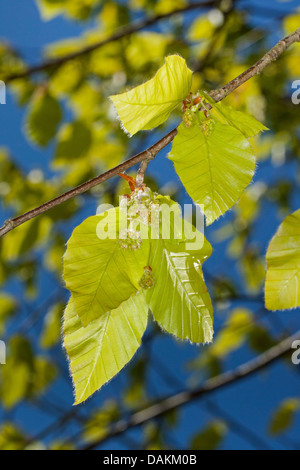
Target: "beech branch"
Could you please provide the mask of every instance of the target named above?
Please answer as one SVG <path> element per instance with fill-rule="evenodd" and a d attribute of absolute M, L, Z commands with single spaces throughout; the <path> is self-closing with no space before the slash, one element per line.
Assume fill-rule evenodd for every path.
<path fill-rule="evenodd" d="M 177 131 L 177 127 L 149 148 L 141 152 L 115 167 L 100 175 L 37 207 L 19 216 L 7 220 L 0 229 L 0 237 L 4 235 L 18 226 L 49 210 L 74 197 L 85 192 L 99 184 L 106 181 L 120 173 L 125 171 L 138 163 L 147 162 L 152 159 L 175 138 Z M 247 81 L 256 75 L 260 74 L 269 64 L 278 59 L 283 52 L 294 43 L 300 42 L 300 27 L 296 31 L 281 40 L 255 64 L 240 75 L 221 88 L 214 90 L 209 93 L 212 98 L 217 102 L 223 99 Z M 145 163 L 141 168 L 140 176 L 143 177 L 143 173 L 148 165 Z"/>
<path fill-rule="evenodd" d="M 108 440 L 121 434 L 132 428 L 142 425 L 150 420 L 157 418 L 175 409 L 202 397 L 224 388 L 252 375 L 281 358 L 291 351 L 292 343 L 296 340 L 300 339 L 300 330 L 293 335 L 288 337 L 267 351 L 253 359 L 239 366 L 235 369 L 224 373 L 209 379 L 200 387 L 194 390 L 188 390 L 169 396 L 142 410 L 135 412 L 127 419 L 122 419 L 113 424 L 110 430 L 105 436 L 90 443 L 79 450 L 91 450 Z"/>

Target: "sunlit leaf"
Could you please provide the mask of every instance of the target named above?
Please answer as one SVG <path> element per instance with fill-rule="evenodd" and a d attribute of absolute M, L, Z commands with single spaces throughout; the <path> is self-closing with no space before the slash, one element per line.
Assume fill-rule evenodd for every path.
<path fill-rule="evenodd" d="M 191 88 L 192 72 L 186 65 L 185 60 L 179 56 L 175 55 L 166 58 L 165 63 L 151 80 L 123 94 L 115 95 L 110 97 L 117 111 L 122 124 L 127 132 L 132 135 L 141 130 L 151 129 L 163 123 L 168 117 L 172 110 L 176 108 L 188 94 Z"/>
<path fill-rule="evenodd" d="M 245 341 L 248 333 L 251 328 L 251 323 L 253 316 L 251 312 L 247 309 L 243 308 L 237 308 L 232 311 L 221 332 L 217 335 L 216 339 L 210 348 L 209 353 L 214 356 L 222 359 L 224 358 L 233 351 L 237 350 Z"/>
<path fill-rule="evenodd" d="M 270 310 L 279 310 L 300 307 L 300 288 L 299 290 L 300 277 L 300 209 L 286 218 L 280 226 L 272 240 L 268 248 L 266 257 L 267 263 L 267 271 L 265 289 L 265 299 L 266 307 Z"/>
<path fill-rule="evenodd" d="M 62 118 L 62 113 L 61 108 L 57 100 L 46 91 L 42 89 L 36 92 L 29 106 L 25 122 L 25 129 L 26 133 L 32 142 L 42 147 L 46 146 L 55 135 L 59 124 Z"/>
<path fill-rule="evenodd" d="M 4 333 L 7 320 L 9 319 L 15 314 L 17 303 L 14 297 L 4 292 L 0 294 L 0 337 Z"/>
<path fill-rule="evenodd" d="M 252 116 L 247 113 L 239 111 L 230 106 L 226 105 L 221 102 L 216 103 L 206 92 L 200 92 L 205 99 L 212 107 L 216 115 L 222 122 L 226 123 L 239 130 L 247 137 L 252 137 L 257 135 L 261 132 L 269 129 Z"/>
<path fill-rule="evenodd" d="M 50 348 L 54 346 L 59 342 L 60 338 L 61 326 L 63 307 L 63 303 L 59 303 L 52 306 L 50 310 L 46 314 L 44 322 L 44 327 L 40 339 L 40 343 L 41 347 L 46 349 Z"/>
<path fill-rule="evenodd" d="M 295 416 L 295 414 L 299 411 L 300 407 L 300 400 L 297 398 L 289 398 L 285 399 L 275 411 L 272 417 L 269 427 L 269 432 L 274 435 L 279 435 L 286 431 L 292 426 Z"/>
<path fill-rule="evenodd" d="M 75 159 L 84 158 L 86 153 L 91 145 L 92 137 L 91 130 L 84 122 L 76 121 L 68 125 L 64 126 L 60 133 L 58 138 L 58 142 L 56 152 L 54 159 L 54 166 L 69 165 L 69 160 Z"/>
<path fill-rule="evenodd" d="M 85 400 L 121 370 L 132 357 L 141 344 L 141 339 L 147 324 L 148 308 L 142 292 L 130 297 L 117 308 L 99 317 L 85 328 L 82 325 L 74 307 L 74 303 L 71 299 L 65 311 L 64 328 L 64 344 L 70 359 L 70 364 L 75 390 L 76 398 L 75 405 Z"/>
<path fill-rule="evenodd" d="M 202 270 L 202 264 L 210 255 L 212 250 L 210 245 L 199 232 L 195 231 L 199 236 L 199 240 L 195 244 L 194 248 L 187 248 L 187 244 L 184 240 L 176 244 L 176 240 L 171 240 L 164 238 L 157 240 L 151 240 L 151 247 L 149 263 L 152 269 L 154 278 L 154 286 L 146 290 L 146 298 L 155 319 L 166 331 L 182 339 L 188 339 L 193 342 L 199 343 L 212 341 L 213 331 L 213 318 L 211 301 L 204 280 Z M 184 230 L 186 236 L 188 230 Z M 176 225 L 180 222 L 175 220 Z"/>
<path fill-rule="evenodd" d="M 195 202 L 203 205 L 208 226 L 236 203 L 243 191 L 250 182 L 253 176 L 255 167 L 255 157 L 248 141 L 236 128 L 216 121 L 210 135 L 205 135 L 200 126 L 196 123 L 188 129 L 183 122 L 179 127 L 169 157 L 174 163 L 176 171 L 187 191 Z"/>
<path fill-rule="evenodd" d="M 64 256 L 64 277 L 67 287 L 71 291 L 77 312 L 84 326 L 88 325 L 90 321 L 97 319 L 110 310 L 118 307 L 123 301 L 128 299 L 133 293 L 140 289 L 139 282 L 144 272 L 144 266 L 148 265 L 149 247 L 149 241 L 144 239 L 139 249 L 127 249 L 122 247 L 119 238 L 119 222 L 127 227 L 127 217 L 118 209 L 111 209 L 102 215 L 90 217 L 75 229 L 68 243 L 66 252 Z M 103 239 L 102 236 L 109 236 L 110 238 Z M 104 231 L 107 227 L 108 232 Z"/>

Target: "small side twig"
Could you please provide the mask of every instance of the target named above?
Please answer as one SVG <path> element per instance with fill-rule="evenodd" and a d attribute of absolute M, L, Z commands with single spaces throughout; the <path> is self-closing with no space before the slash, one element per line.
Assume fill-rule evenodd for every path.
<path fill-rule="evenodd" d="M 156 154 L 155 152 L 148 151 L 148 156 L 142 161 L 137 173 L 136 182 L 136 187 L 138 188 L 142 187 L 144 180 L 145 173 L 150 162 L 152 160 L 155 158 Z"/>

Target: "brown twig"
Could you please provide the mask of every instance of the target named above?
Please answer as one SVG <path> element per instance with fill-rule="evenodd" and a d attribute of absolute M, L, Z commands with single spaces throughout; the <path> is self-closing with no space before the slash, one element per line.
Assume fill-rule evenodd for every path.
<path fill-rule="evenodd" d="M 142 187 L 144 180 L 144 176 L 148 166 L 151 160 L 155 158 L 156 154 L 150 151 L 148 153 L 148 157 L 144 160 L 141 163 L 137 173 L 136 182 L 136 187 L 138 188 Z"/>
<path fill-rule="evenodd" d="M 142 161 L 149 159 L 150 154 L 152 159 L 160 150 L 168 145 L 174 138 L 177 133 L 177 129 L 174 129 L 153 145 L 144 151 L 134 156 L 110 170 L 88 181 L 53 199 L 32 210 L 12 219 L 7 220 L 0 229 L 0 237 L 7 233 L 18 226 L 49 210 L 74 197 L 85 192 L 99 184 L 104 182 Z"/>
<path fill-rule="evenodd" d="M 215 90 L 210 93 L 211 97 L 216 101 L 220 101 L 230 94 L 231 92 L 256 75 L 260 74 L 264 68 L 274 61 L 276 61 L 283 52 L 290 46 L 294 43 L 300 42 L 300 26 L 297 30 L 288 36 L 282 39 L 269 51 L 256 63 L 251 67 L 235 78 L 223 87 L 219 89 Z"/>
<path fill-rule="evenodd" d="M 106 181 L 114 176 L 143 161 L 149 161 L 149 154 L 152 160 L 157 154 L 157 153 L 169 144 L 173 140 L 177 133 L 177 127 L 153 145 L 144 151 L 132 157 L 110 170 L 45 203 L 38 207 L 24 214 L 6 221 L 0 229 L 0 237 L 4 235 L 16 227 L 76 196 L 83 193 L 97 185 Z M 272 62 L 278 59 L 281 54 L 292 44 L 300 41 L 300 27 L 295 32 L 281 40 L 259 61 L 236 78 L 221 88 L 211 91 L 210 95 L 216 102 L 220 101 L 252 77 L 262 72 L 263 69 Z M 141 177 L 143 170 L 147 164 L 144 164 L 141 170 Z"/>

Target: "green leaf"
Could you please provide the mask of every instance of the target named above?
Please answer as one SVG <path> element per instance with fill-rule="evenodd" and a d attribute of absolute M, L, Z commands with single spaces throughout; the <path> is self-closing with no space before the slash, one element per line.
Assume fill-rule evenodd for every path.
<path fill-rule="evenodd" d="M 216 420 L 211 423 L 203 430 L 195 436 L 194 436 L 192 440 L 191 447 L 194 450 L 215 450 L 220 444 L 222 440 L 225 436 L 227 432 L 227 427 L 226 423 L 220 420 Z"/>
<path fill-rule="evenodd" d="M 205 285 L 202 270 L 202 264 L 210 255 L 212 250 L 210 245 L 200 232 L 193 231 L 199 235 L 198 244 L 194 245 L 196 249 L 188 248 L 186 241 L 169 240 L 162 238 L 158 240 L 151 240 L 151 246 L 149 264 L 152 269 L 155 282 L 153 287 L 146 291 L 146 298 L 156 321 L 168 332 L 182 339 L 188 339 L 194 343 L 211 342 L 213 334 L 213 318 L 211 301 Z M 188 224 L 186 223 L 184 235 L 188 233 Z M 174 222 L 178 224 L 178 220 Z"/>
<path fill-rule="evenodd" d="M 300 208 L 284 220 L 272 240 L 268 248 L 266 257 L 267 263 L 267 271 L 265 287 L 265 301 L 266 307 L 270 310 L 279 310 L 300 307 L 300 288 L 299 290 L 300 277 Z"/>
<path fill-rule="evenodd" d="M 47 91 L 38 89 L 29 106 L 28 113 L 25 122 L 25 131 L 31 141 L 37 145 L 45 147 L 55 135 L 59 124 L 62 118 L 62 113 L 60 105 L 54 97 Z"/>
<path fill-rule="evenodd" d="M 253 320 L 253 316 L 251 312 L 247 309 L 243 308 L 235 308 L 231 313 L 223 328 L 218 335 L 214 343 L 210 348 L 209 353 L 213 356 L 218 357 L 223 360 L 227 355 L 241 347 L 241 346 L 245 341 L 247 337 L 248 333 L 252 326 L 251 323 Z"/>
<path fill-rule="evenodd" d="M 240 131 L 246 137 L 253 137 L 259 134 L 262 131 L 269 129 L 261 123 L 252 116 L 244 112 L 239 111 L 221 102 L 217 103 L 210 97 L 208 93 L 200 92 L 200 94 L 204 97 L 206 102 L 210 104 L 215 112 L 216 116 L 224 123 L 228 124 Z"/>
<path fill-rule="evenodd" d="M 40 339 L 40 346 L 45 349 L 50 348 L 54 346 L 58 343 L 60 339 L 61 325 L 62 311 L 63 313 L 64 308 L 62 303 L 58 303 L 54 305 L 50 309 L 46 314 L 44 322 L 44 327 Z"/>
<path fill-rule="evenodd" d="M 54 365 L 45 358 L 39 355 L 34 356 L 30 342 L 22 336 L 13 336 L 8 343 L 8 347 L 7 358 L 5 367 L 1 367 L 0 372 L 0 395 L 2 404 L 6 408 L 12 408 L 25 399 L 41 394 L 53 380 L 56 375 L 56 369 Z"/>
<path fill-rule="evenodd" d="M 66 0 L 36 0 L 37 5 L 39 9 L 42 19 L 47 21 L 60 14 L 63 9 L 65 1 Z"/>
<path fill-rule="evenodd" d="M 254 175 L 255 165 L 255 157 L 248 141 L 241 132 L 233 127 L 216 121 L 210 134 L 205 135 L 200 126 L 203 120 L 189 128 L 182 123 L 178 129 L 169 158 L 174 162 L 175 169 L 187 191 L 195 202 L 204 206 L 204 210 L 208 226 L 235 204 Z"/>
<path fill-rule="evenodd" d="M 45 390 L 53 381 L 57 375 L 57 371 L 55 365 L 45 358 L 41 356 L 36 356 L 34 363 L 34 370 L 30 381 L 30 385 L 28 393 L 29 397 L 41 395 Z"/>
<path fill-rule="evenodd" d="M 4 422 L 0 428 L 0 450 L 20 450 L 24 449 L 25 445 L 26 445 L 27 441 L 26 437 L 22 431 L 13 424 L 8 422 Z"/>
<path fill-rule="evenodd" d="M 64 344 L 70 359 L 70 364 L 75 390 L 76 398 L 75 405 L 85 400 L 121 370 L 130 360 L 140 346 L 142 336 L 146 328 L 147 322 L 148 308 L 143 294 L 139 293 L 132 296 L 117 308 L 99 317 L 85 328 L 83 328 L 75 309 L 72 297 L 64 314 Z"/>
<path fill-rule="evenodd" d="M 298 412 L 300 408 L 300 400 L 296 398 L 288 398 L 283 401 L 277 409 L 272 417 L 270 424 L 269 429 L 270 434 L 277 435 L 281 434 L 285 431 L 292 426 L 296 412 Z"/>
<path fill-rule="evenodd" d="M 7 358 L 5 367 L 1 367 L 0 371 L 1 375 L 0 386 L 0 394 L 2 403 L 5 408 L 12 408 L 25 398 L 27 395 L 31 377 L 34 369 L 34 358 L 30 343 L 24 338 L 20 336 L 14 336 L 9 340 Z"/>
<path fill-rule="evenodd" d="M 92 141 L 92 137 L 90 128 L 83 122 L 79 121 L 75 121 L 64 126 L 59 136 L 58 143 L 54 160 L 54 166 L 65 165 L 69 165 L 69 160 L 80 159 L 78 158 L 84 157 L 90 146 Z"/>
<path fill-rule="evenodd" d="M 8 319 L 12 317 L 15 313 L 17 305 L 16 300 L 12 296 L 4 292 L 0 294 L 0 337 L 5 331 L 6 323 Z"/>
<path fill-rule="evenodd" d="M 119 223 L 126 227 L 127 223 L 126 215 L 119 211 L 119 208 L 113 208 L 101 215 L 90 217 L 75 229 L 68 243 L 66 252 L 64 256 L 64 277 L 67 288 L 71 291 L 77 312 L 82 322 L 83 326 L 87 326 L 91 321 L 97 319 L 110 310 L 116 308 L 140 288 L 139 282 L 144 272 L 144 266 L 148 265 L 149 251 L 149 240 L 142 240 L 141 248 L 135 249 L 121 248 L 118 229 Z M 111 238 L 101 239 L 106 228 L 105 234 Z"/>
<path fill-rule="evenodd" d="M 177 55 L 171 55 L 165 59 L 165 63 L 158 71 L 152 79 L 128 92 L 110 97 L 117 111 L 123 126 L 127 132 L 133 135 L 139 131 L 151 129 L 161 124 L 168 118 L 170 113 L 184 100 L 190 91 L 192 78 L 192 71 L 187 67 L 184 59 Z"/>
<path fill-rule="evenodd" d="M 86 442 L 92 442 L 98 439 L 103 438 L 108 431 L 110 426 L 112 422 L 116 421 L 120 417 L 119 406 L 117 402 L 113 400 L 106 400 L 100 410 L 96 410 L 93 414 L 90 419 L 87 420 L 85 428 L 83 435 Z"/>

